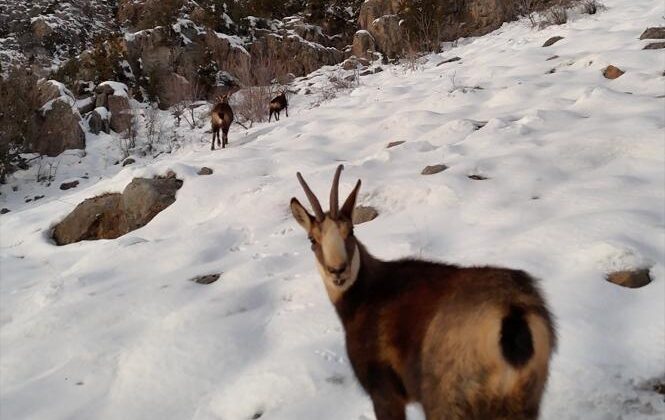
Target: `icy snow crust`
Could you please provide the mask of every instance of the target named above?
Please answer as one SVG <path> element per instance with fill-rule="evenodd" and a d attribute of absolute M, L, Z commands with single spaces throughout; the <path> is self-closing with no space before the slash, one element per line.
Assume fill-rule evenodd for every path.
<path fill-rule="evenodd" d="M 3 186 L 0 204 L 13 210 L 0 218 L 0 416 L 4 419 L 248 419 L 260 413 L 264 419 L 373 419 L 370 401 L 355 382 L 345 353 L 343 332 L 314 267 L 307 239 L 288 212 L 289 198 L 303 195 L 294 176 L 299 169 L 325 202 L 335 165 L 345 163 L 341 192 L 347 194 L 358 177 L 364 181 L 359 203 L 379 208 L 379 218 L 357 227 L 357 235 L 375 255 L 387 259 L 411 255 L 465 265 L 493 264 L 523 269 L 539 277 L 557 319 L 560 341 L 543 407 L 542 419 L 656 419 L 665 413 L 663 398 L 649 389 L 648 380 L 665 377 L 665 245 L 664 52 L 643 50 L 639 35 L 646 27 L 662 24 L 664 4 L 659 0 L 607 0 L 608 10 L 594 16 L 580 16 L 565 25 L 536 31 L 519 21 L 439 55 L 430 55 L 420 71 L 411 72 L 398 65 L 363 79 L 359 88 L 312 109 L 309 95 L 293 96 L 290 117 L 246 131 L 234 125 L 229 149 L 211 152 L 205 129 L 187 130 L 191 144 L 173 154 L 121 168 L 108 162 L 116 138 L 89 135 L 87 155 L 66 155 L 58 176 L 68 179 L 90 172 L 78 188 L 61 193 L 54 182 L 43 201 L 25 204 L 21 198 L 31 188 L 27 182 L 13 195 Z M 121 238 L 56 247 L 49 239 L 49 229 L 84 199 L 105 192 L 121 191 L 134 177 L 162 174 L 171 168 L 185 181 L 174 203 L 144 227 Z M 650 266 L 653 283 L 638 290 L 623 289 L 603 280 L 607 270 Z M 610 63 L 627 71 L 619 80 L 607 81 L 600 71 Z M 223 272 L 218 282 L 206 286 L 187 281 L 196 275 Z M 324 69 L 295 87 L 315 89 L 330 69 Z M 450 169 L 432 176 L 419 175 L 423 166 L 444 162 Z M 550 48 L 540 46 L 554 34 L 566 37 Z M 215 169 L 212 176 L 195 175 L 202 165 Z M 407 143 L 386 150 L 387 143 L 398 139 Z M 438 66 L 442 60 L 456 56 L 463 60 Z M 484 175 L 488 180 L 474 181 L 467 175 Z M 410 419 L 423 418 L 414 408 Z"/>

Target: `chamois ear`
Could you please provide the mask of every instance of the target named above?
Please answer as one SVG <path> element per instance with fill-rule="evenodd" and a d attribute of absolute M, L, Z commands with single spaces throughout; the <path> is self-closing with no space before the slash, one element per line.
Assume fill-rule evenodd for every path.
<path fill-rule="evenodd" d="M 314 218 L 301 204 L 294 196 L 290 201 L 290 206 L 292 214 L 295 219 L 303 228 L 308 234 L 311 230 L 314 222 Z"/>
<path fill-rule="evenodd" d="M 352 220 L 353 211 L 355 207 L 356 200 L 361 184 L 361 180 L 358 180 L 354 188 L 350 194 L 345 201 L 339 213 L 344 217 L 349 218 L 347 219 Z"/>

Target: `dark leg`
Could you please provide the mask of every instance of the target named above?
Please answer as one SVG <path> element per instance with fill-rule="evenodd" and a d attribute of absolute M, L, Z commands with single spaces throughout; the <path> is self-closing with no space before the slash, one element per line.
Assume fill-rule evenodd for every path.
<path fill-rule="evenodd" d="M 375 414 L 377 420 L 406 420 L 405 409 L 405 404 L 398 396 L 373 396 L 372 398 Z"/>
<path fill-rule="evenodd" d="M 223 130 L 223 137 L 222 148 L 226 148 L 225 147 L 228 143 L 228 128 L 224 129 Z"/>
<path fill-rule="evenodd" d="M 288 106 L 285 107 L 286 117 L 288 117 Z"/>
<path fill-rule="evenodd" d="M 269 113 L 269 122 L 270 124 L 271 120 L 273 114 L 273 110 L 271 109 Z"/>
<path fill-rule="evenodd" d="M 214 129 L 213 128 L 211 150 L 215 150 L 214 146 L 215 144 L 215 133 L 216 133 Z"/>
<path fill-rule="evenodd" d="M 279 121 L 280 119 L 280 112 L 278 109 L 275 113 L 276 121 Z"/>
<path fill-rule="evenodd" d="M 405 406 L 408 399 L 402 381 L 392 368 L 384 365 L 371 365 L 368 370 L 368 383 L 366 389 L 370 395 L 372 400 L 377 420 L 406 420 Z"/>

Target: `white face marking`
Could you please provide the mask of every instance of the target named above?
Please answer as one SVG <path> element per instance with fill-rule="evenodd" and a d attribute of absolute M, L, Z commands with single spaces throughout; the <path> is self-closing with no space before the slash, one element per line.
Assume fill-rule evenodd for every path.
<path fill-rule="evenodd" d="M 330 299 L 334 303 L 338 301 L 342 296 L 356 281 L 360 267 L 360 257 L 358 247 L 355 246 L 351 263 L 347 267 L 347 268 L 340 278 L 344 281 L 340 286 L 334 282 L 338 279 L 333 275 L 316 259 L 316 264 L 325 286 Z"/>
<path fill-rule="evenodd" d="M 322 226 L 322 234 L 321 245 L 325 263 L 327 266 L 325 268 L 334 270 L 346 266 L 348 258 L 344 241 L 340 232 L 338 225 L 330 220 L 325 220 Z"/>

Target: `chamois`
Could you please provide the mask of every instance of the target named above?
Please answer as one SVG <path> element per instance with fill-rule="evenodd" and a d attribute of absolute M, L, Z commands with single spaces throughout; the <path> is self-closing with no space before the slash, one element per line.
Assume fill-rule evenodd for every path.
<path fill-rule="evenodd" d="M 219 132 L 221 127 L 223 134 L 221 145 L 223 149 L 228 143 L 228 133 L 234 118 L 233 112 L 228 102 L 230 94 L 229 93 L 217 98 L 217 102 L 211 112 L 211 120 L 213 137 L 212 138 L 211 150 L 215 150 L 215 139 L 216 137 L 218 148 L 220 145 L 220 139 Z"/>
<path fill-rule="evenodd" d="M 285 110 L 287 118 L 288 116 L 288 102 L 286 96 L 286 90 L 283 90 L 279 95 L 271 100 L 269 106 L 269 123 L 274 113 L 275 115 L 276 121 L 279 121 L 281 111 Z"/>
<path fill-rule="evenodd" d="M 352 215 L 361 183 L 360 179 L 340 209 L 338 205 L 338 187 L 342 164 L 333 177 L 329 211 L 324 213 L 317 198 L 299 173 L 297 177 L 314 211 L 312 216 L 295 197 L 291 199 L 290 208 L 295 219 L 307 232 L 317 267 L 327 292 L 344 327 L 347 353 L 354 373 L 372 401 L 377 420 L 405 420 L 405 405 L 414 401 L 421 404 L 428 420 L 536 420 L 548 375 L 550 358 L 556 346 L 554 322 L 535 280 L 523 271 L 494 267 L 465 267 L 413 259 L 382 261 L 372 256 L 354 235 Z"/>

